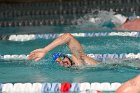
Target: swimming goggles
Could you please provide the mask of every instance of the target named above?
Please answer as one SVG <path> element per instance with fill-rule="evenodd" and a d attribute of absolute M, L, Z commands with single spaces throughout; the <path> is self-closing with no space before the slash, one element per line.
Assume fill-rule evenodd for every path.
<path fill-rule="evenodd" d="M 65 58 L 65 56 L 62 56 L 58 57 L 59 62 L 60 61 L 63 61 Z"/>

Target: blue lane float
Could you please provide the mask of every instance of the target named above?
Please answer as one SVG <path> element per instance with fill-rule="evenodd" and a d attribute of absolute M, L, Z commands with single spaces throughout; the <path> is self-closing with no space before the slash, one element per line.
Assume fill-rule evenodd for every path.
<path fill-rule="evenodd" d="M 70 91 L 73 92 L 80 91 L 80 87 L 79 83 L 72 83 L 71 86 L 72 84 Z"/>
<path fill-rule="evenodd" d="M 51 83 L 44 83 L 42 84 L 41 93 L 48 93 L 51 89 L 52 85 L 51 87 Z"/>

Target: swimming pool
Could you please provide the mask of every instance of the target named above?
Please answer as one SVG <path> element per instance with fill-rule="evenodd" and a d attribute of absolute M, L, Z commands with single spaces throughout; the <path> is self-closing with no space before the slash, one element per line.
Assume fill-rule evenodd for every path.
<path fill-rule="evenodd" d="M 61 67 L 57 64 L 52 61 L 52 54 L 55 52 L 63 52 L 67 54 L 71 53 L 70 52 L 66 46 L 61 46 L 48 53 L 44 59 L 39 62 L 36 62 L 24 60 L 17 61 L 19 60 L 1 60 L 0 64 L 0 79 L 2 83 L 10 83 L 8 82 L 14 83 L 18 83 L 18 82 L 22 83 L 31 82 L 29 83 L 38 82 L 51 82 L 49 83 L 56 82 L 63 82 L 67 81 L 72 82 L 91 82 L 89 83 L 96 82 L 111 82 L 109 83 L 117 82 L 121 82 L 121 83 L 139 74 L 140 69 L 139 66 L 139 60 L 137 59 L 122 60 L 122 59 L 115 60 L 115 59 L 110 60 L 106 60 L 102 63 L 96 67 L 73 68 L 67 68 Z M 139 42 L 140 42 L 139 38 L 134 37 L 114 36 L 107 36 L 105 37 L 77 37 L 77 38 L 80 42 L 84 48 L 86 53 L 89 54 L 108 54 L 106 53 L 112 54 L 117 53 L 115 54 L 128 53 L 139 53 Z M 27 55 L 31 51 L 37 48 L 43 47 L 51 42 L 54 39 L 35 39 L 37 40 L 25 41 L 27 42 L 7 41 L 0 41 L 1 55 L 5 55 L 8 54 L 12 55 L 16 54 L 18 55 L 23 54 Z"/>
<path fill-rule="evenodd" d="M 23 27 L 22 30 L 36 30 L 37 34 L 36 35 L 32 34 L 31 35 L 32 38 L 27 38 L 30 36 L 28 35 L 23 35 L 24 31 L 21 35 L 15 35 L 9 36 L 11 30 L 18 33 L 18 29 L 8 28 L 4 28 L 8 31 L 3 33 L 8 36 L 9 40 L 1 40 L 0 43 L 0 79 L 1 83 L 27 83 L 27 82 L 31 83 L 38 82 L 42 83 L 47 82 L 51 83 L 56 82 L 79 82 L 77 83 L 88 82 L 90 83 L 95 82 L 110 82 L 108 83 L 118 82 L 122 83 L 134 77 L 139 74 L 140 70 L 139 59 L 140 48 L 139 47 L 140 45 L 139 32 L 115 32 L 114 30 L 105 27 L 100 24 L 93 25 L 90 23 L 85 22 L 83 25 L 83 23 L 79 25 L 71 26 L 49 27 L 41 26 L 43 27 Z M 85 53 L 89 54 L 89 56 L 93 56 L 93 54 L 100 55 L 96 58 L 98 61 L 102 61 L 101 64 L 100 64 L 95 67 L 68 68 L 65 68 L 60 66 L 54 62 L 52 60 L 52 54 L 55 52 L 62 52 L 66 54 L 67 54 L 71 53 L 65 45 L 61 46 L 58 47 L 48 53 L 45 58 L 38 62 L 30 61 L 26 60 L 26 55 L 28 55 L 32 50 L 46 46 L 48 44 L 61 34 L 66 31 L 71 33 L 79 40 L 83 47 L 85 51 Z M 114 56 L 111 58 L 103 59 L 102 57 L 109 54 Z M 25 55 L 23 59 L 17 58 L 18 55 Z M 38 30 L 43 30 L 43 34 L 38 32 Z M 57 32 L 55 34 L 50 32 Z M 45 30 L 49 32 L 45 33 Z M 9 56 L 11 57 L 12 55 L 12 58 L 8 58 Z M 14 40 L 15 41 L 10 41 L 10 40 Z M 3 30 L 3 28 L 0 29 Z M 125 55 L 125 57 L 122 56 Z M 99 25 L 101 26 L 96 26 Z"/>
<path fill-rule="evenodd" d="M 123 82 L 133 77 L 138 74 L 140 70 L 138 65 L 139 60 L 137 59 L 133 59 L 127 60 L 119 59 L 114 62 L 112 61 L 114 60 L 105 60 L 103 63 L 96 67 L 78 68 L 65 68 L 61 67 L 57 64 L 52 61 L 52 54 L 55 52 L 62 52 L 67 54 L 71 53 L 65 45 L 63 46 L 58 47 L 49 53 L 48 53 L 44 59 L 39 62 L 36 62 L 25 60 L 18 61 L 14 60 L 1 60 L 0 65 L 1 63 L 0 78 L 1 82 L 5 83 L 8 82 L 55 82 L 59 81 L 62 82 L 66 81 L 75 82 L 85 82 L 83 81 L 91 82 L 95 82 L 93 81 L 100 82 L 104 82 L 106 81 L 111 82 L 115 82 L 115 81 L 119 82 Z M 139 38 L 134 37 L 118 36 L 106 36 L 104 37 L 77 37 L 77 38 L 80 42 L 84 48 L 85 52 L 88 54 L 112 54 L 131 53 L 135 53 L 135 54 L 139 53 L 139 42 L 140 42 Z M 5 55 L 7 54 L 12 55 L 16 54 L 17 55 L 23 54 L 27 55 L 28 54 L 33 50 L 37 48 L 43 47 L 51 42 L 54 39 L 37 39 L 35 40 L 28 41 L 24 42 L 8 41 L 0 41 L 1 55 Z M 60 76 L 60 74 L 62 74 L 65 76 Z"/>

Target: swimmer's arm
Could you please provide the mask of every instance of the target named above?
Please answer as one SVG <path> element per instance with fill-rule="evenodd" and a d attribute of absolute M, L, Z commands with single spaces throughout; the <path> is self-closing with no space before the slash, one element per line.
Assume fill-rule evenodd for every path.
<path fill-rule="evenodd" d="M 72 55 L 73 55 L 78 59 L 80 59 L 80 55 L 78 54 L 83 53 L 83 50 L 80 44 L 71 34 L 67 33 L 66 33 L 62 35 L 56 39 L 51 43 L 45 47 L 43 48 L 37 49 L 31 52 L 28 57 L 29 60 L 33 60 L 37 61 L 44 57 L 46 53 L 58 46 L 63 44 L 67 44 L 72 53 Z"/>
<path fill-rule="evenodd" d="M 78 41 L 69 33 L 66 33 L 62 35 L 56 39 L 51 43 L 44 48 L 44 50 L 46 53 L 58 46 L 60 45 L 67 44 L 73 55 L 77 56 L 75 57 L 79 56 L 79 53 L 84 53 L 83 50 L 83 49 Z"/>

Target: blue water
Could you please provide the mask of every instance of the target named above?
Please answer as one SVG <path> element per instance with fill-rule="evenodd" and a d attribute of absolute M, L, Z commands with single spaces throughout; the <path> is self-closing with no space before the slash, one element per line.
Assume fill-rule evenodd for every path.
<path fill-rule="evenodd" d="M 0 60 L 0 82 L 3 83 L 10 82 L 14 83 L 19 82 L 23 83 L 26 82 L 63 82 L 65 81 L 74 82 L 124 82 L 134 77 L 139 74 L 140 70 L 140 63 L 139 65 L 140 60 L 138 59 L 124 60 L 106 60 L 106 62 L 100 64 L 95 67 L 70 68 L 65 68 L 60 66 L 54 62 L 52 60 L 52 55 L 55 51 L 56 52 L 70 53 L 69 49 L 64 45 L 62 45 L 49 52 L 45 57 L 45 58 L 37 62 L 25 60 L 21 61 L 10 61 Z M 118 54 L 123 53 L 140 53 L 140 40 L 139 38 L 131 37 L 127 37 L 116 36 L 112 37 L 87 37 L 81 38 L 77 37 L 76 39 L 81 43 L 84 49 L 87 54 L 91 53 L 95 54 L 116 53 Z M 97 32 L 111 32 L 116 30 L 112 30 L 112 26 L 111 24 L 108 28 L 108 23 L 110 19 L 107 17 L 104 23 L 93 24 L 89 22 L 87 22 L 84 18 L 80 18 L 80 23 L 82 19 L 82 23 L 78 25 L 72 26 L 52 26 L 28 27 L 16 27 L 0 28 L 0 33 L 3 34 L 10 34 L 15 33 L 13 34 L 35 33 L 53 33 L 72 32 L 84 32 L 84 33 L 96 31 Z M 29 54 L 33 49 L 44 47 L 54 40 L 53 39 L 49 39 L 47 40 L 43 39 L 39 39 L 37 40 L 30 41 L 24 42 L 4 41 L 0 41 L 0 55 L 13 54 Z M 109 14 L 101 16 L 105 19 L 104 17 Z"/>
<path fill-rule="evenodd" d="M 56 48 L 48 53 L 45 58 L 38 62 L 30 61 L 7 61 L 1 60 L 0 65 L 0 79 L 2 83 L 11 82 L 62 82 L 66 81 L 73 82 L 123 82 L 139 74 L 140 70 L 139 60 L 120 60 L 116 61 L 110 60 L 106 61 L 106 65 L 102 63 L 96 67 L 92 67 L 72 68 L 65 68 L 60 66 L 52 61 L 52 55 L 55 51 L 56 52 L 70 53 L 69 49 L 64 45 L 63 45 Z M 86 37 L 88 38 L 77 38 L 80 42 L 84 48 L 84 49 L 87 54 L 92 53 L 98 53 L 102 54 L 107 53 L 139 53 L 140 51 L 140 47 L 139 49 L 140 43 L 140 39 L 138 38 L 126 37 L 99 37 L 91 38 Z M 43 47 L 50 43 L 53 39 L 46 40 L 42 39 L 38 40 L 23 42 L 4 41 L 0 41 L 0 53 L 1 55 L 10 54 L 28 54 L 34 49 Z"/>

